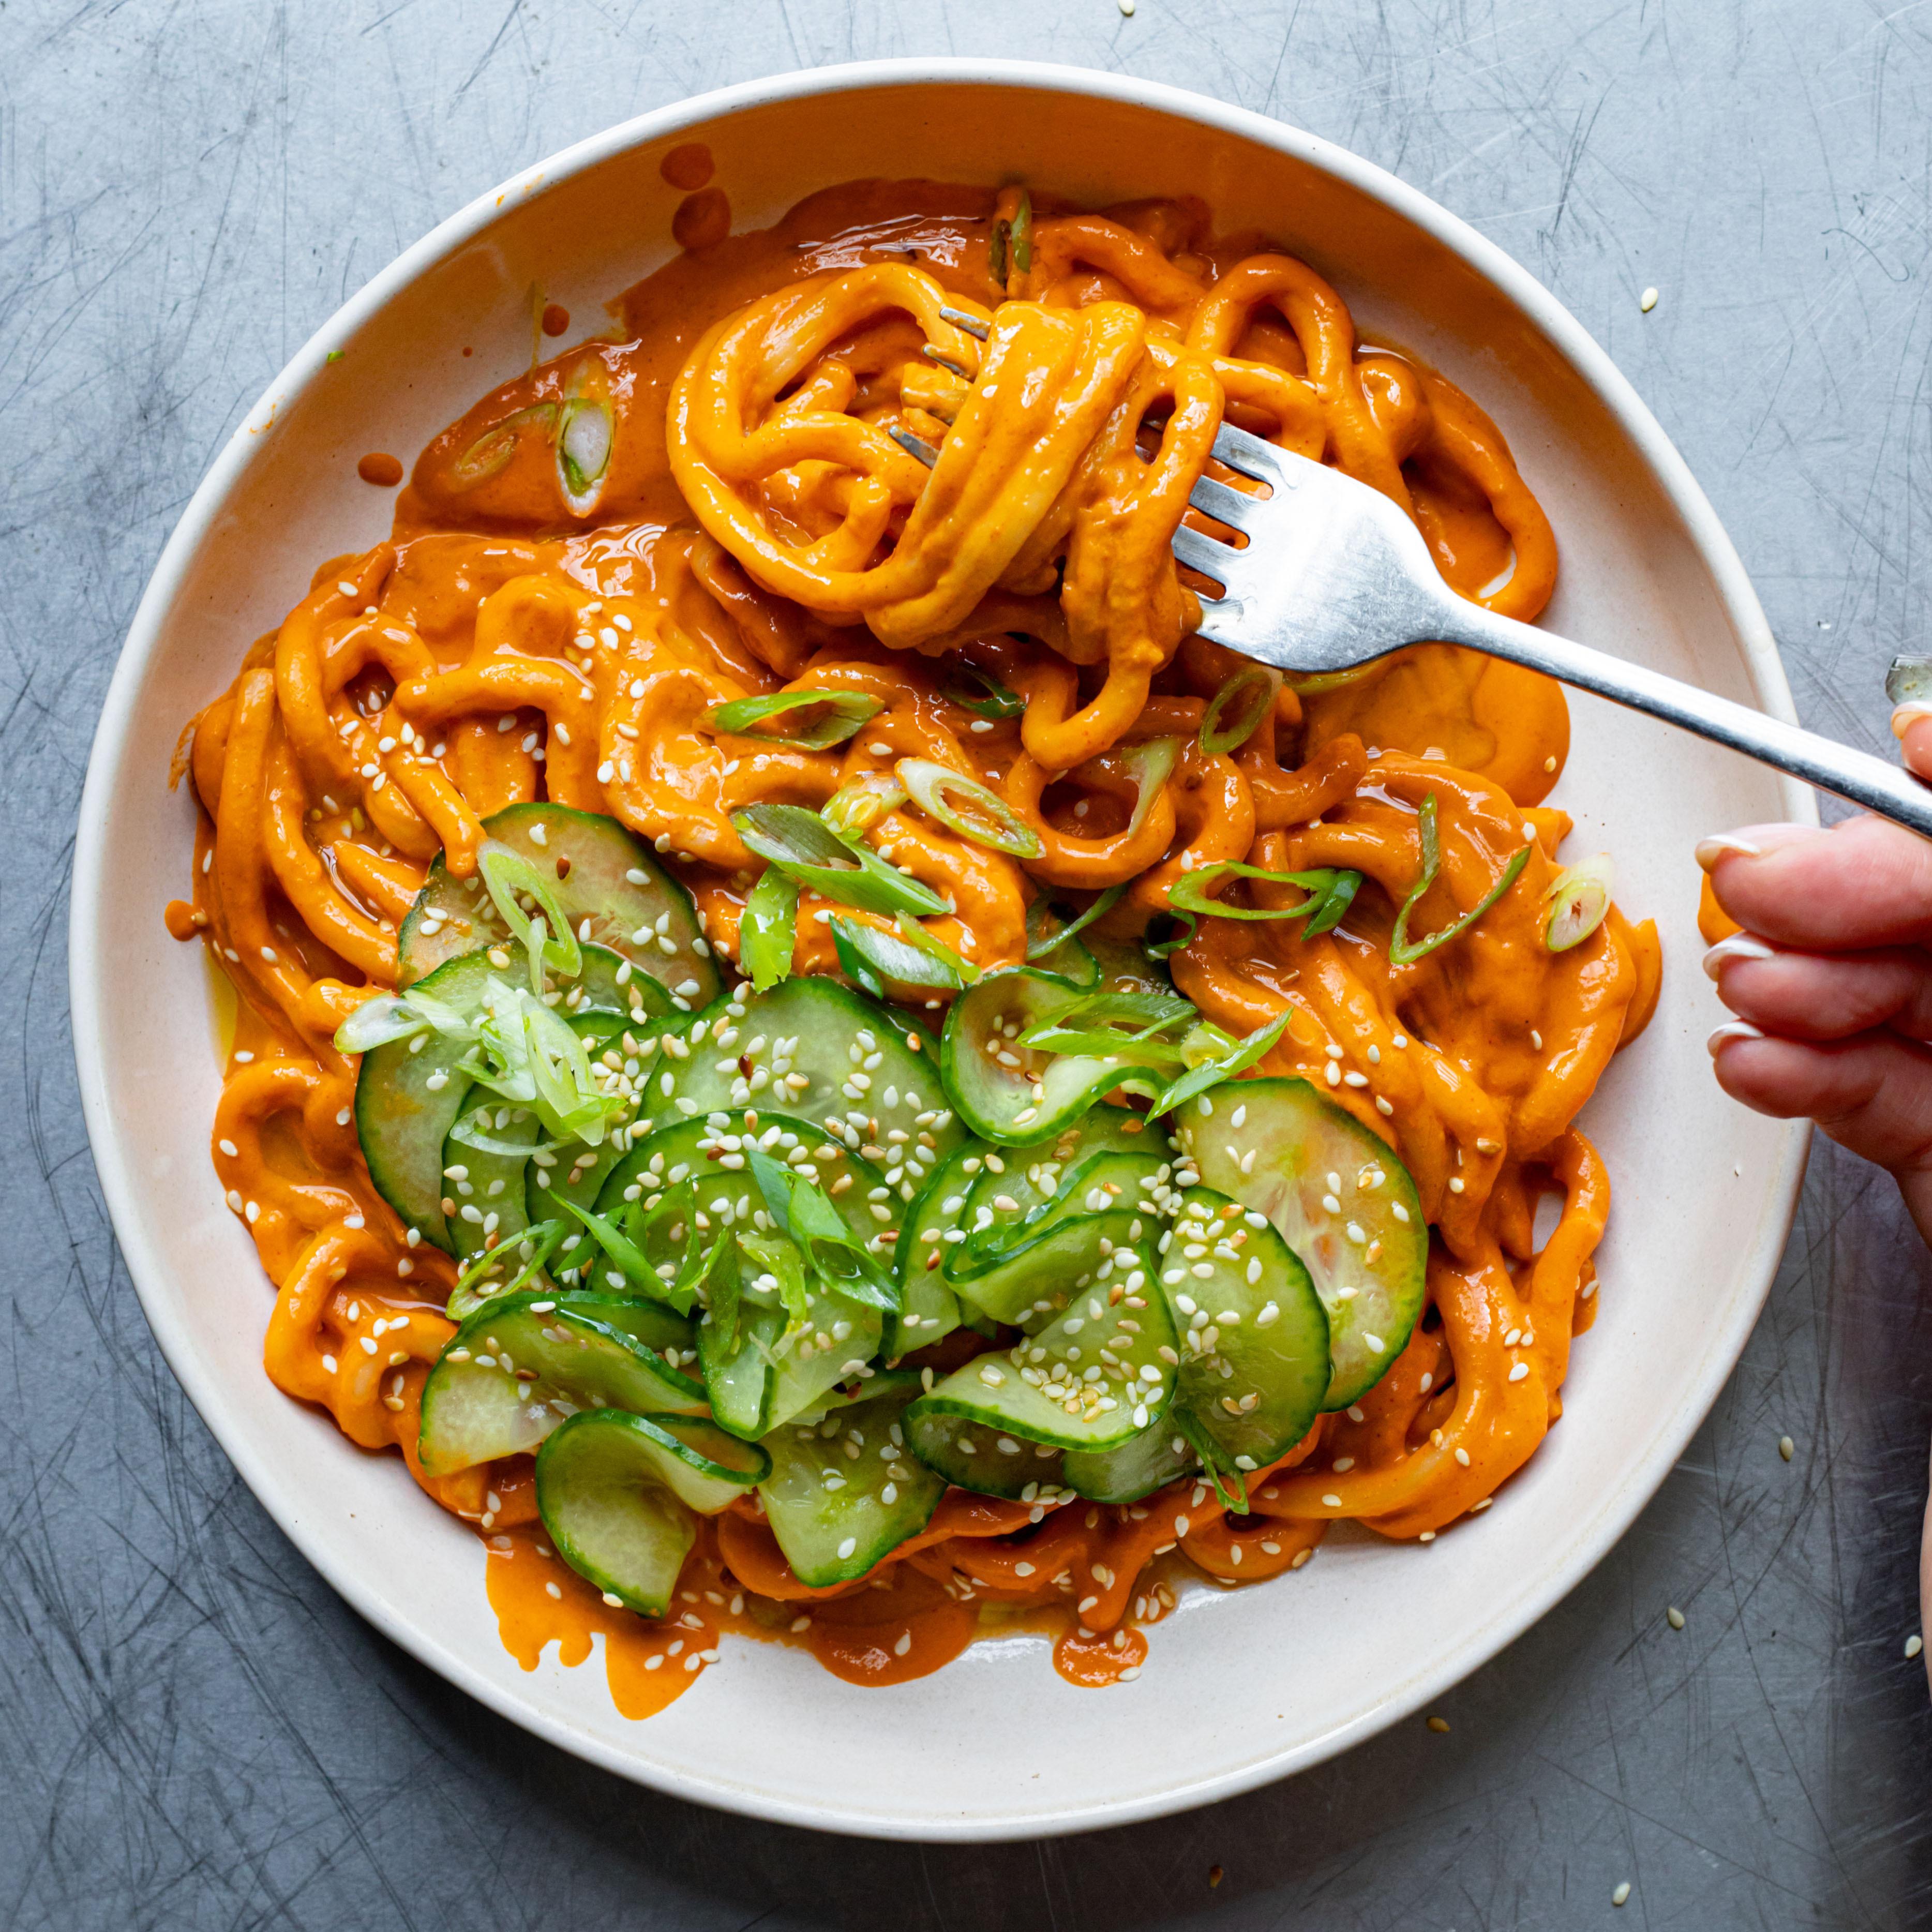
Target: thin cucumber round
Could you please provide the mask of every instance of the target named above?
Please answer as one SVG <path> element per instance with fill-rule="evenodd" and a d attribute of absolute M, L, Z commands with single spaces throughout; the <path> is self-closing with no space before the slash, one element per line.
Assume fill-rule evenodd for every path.
<path fill-rule="evenodd" d="M 1019 1253 L 1030 1264 L 1024 1307 L 1014 1295 L 1000 1319 L 1020 1323 L 1026 1331 L 1011 1348 L 980 1355 L 946 1378 L 915 1406 L 917 1414 L 950 1414 L 1000 1429 L 1018 1438 L 1066 1449 L 1103 1449 L 1127 1438 L 1163 1414 L 1172 1395 L 1178 1349 L 1170 1314 L 1156 1280 L 1150 1252 L 1127 1238 L 1132 1216 L 1118 1213 L 1072 1219 L 1028 1244 Z"/>
<path fill-rule="evenodd" d="M 508 1249 L 519 1240 L 530 1223 L 526 1210 L 524 1177 L 530 1149 L 543 1138 L 543 1126 L 532 1108 L 502 1100 L 484 1088 L 472 1088 L 443 1148 L 442 1180 L 457 1210 L 448 1222 L 454 1253 L 465 1262 L 489 1249 Z M 526 1150 L 514 1155 L 474 1147 L 460 1137 L 466 1132 L 481 1135 L 500 1146 L 519 1145 Z"/>
<path fill-rule="evenodd" d="M 386 1200 L 422 1238 L 448 1252 L 456 1252 L 443 1208 L 443 1146 L 473 1083 L 458 1064 L 469 1049 L 464 1043 L 430 1030 L 386 1042 L 362 1054 L 354 1105 L 357 1135 L 374 1184 Z M 485 981 L 502 973 L 484 953 L 476 952 L 449 962 L 421 981 L 422 988 L 466 1016 L 478 1010 Z"/>
<path fill-rule="evenodd" d="M 1104 1095 L 1117 1089 L 1153 1097 L 1166 1083 L 1162 1074 L 1136 1060 L 1130 1051 L 1104 1055 L 1054 1052 L 1022 1045 L 1016 1036 L 1052 1020 L 1094 993 L 1094 986 L 1031 967 L 985 974 L 955 1001 L 947 1017 L 941 1044 L 940 1063 L 946 1093 L 965 1127 L 982 1138 L 1004 1145 L 1019 1146 L 1063 1132 Z"/>
<path fill-rule="evenodd" d="M 952 1280 L 971 1279 L 993 1268 L 1036 1235 L 1070 1217 L 1123 1209 L 1156 1219 L 1166 1213 L 1170 1191 L 1155 1177 L 1168 1167 L 1156 1152 L 1116 1152 L 1103 1147 L 1054 1175 L 1054 1192 L 1043 1200 L 1035 1199 L 1010 1160 L 1006 1174 L 982 1174 L 968 1205 L 968 1239 L 952 1252 L 948 1272 Z M 1041 1169 L 1042 1180 L 1051 1169 Z"/>
<path fill-rule="evenodd" d="M 902 1422 L 907 1405 L 919 1392 L 916 1378 L 878 1377 L 866 1387 L 877 1391 L 835 1408 L 818 1422 L 796 1422 L 776 1430 L 765 1439 L 772 1466 L 759 1489 L 770 1526 L 795 1575 L 810 1587 L 820 1588 L 857 1579 L 926 1525 L 946 1487 L 946 1480 L 910 1452 Z"/>
<path fill-rule="evenodd" d="M 576 1415 L 546 1440 L 536 1461 L 536 1496 L 542 1520 L 555 1549 L 574 1570 L 602 1592 L 645 1617 L 660 1618 L 666 1613 L 695 1536 L 695 1519 L 690 1508 L 668 1485 L 663 1475 L 667 1456 L 662 1431 L 638 1415 L 607 1411 Z"/>
<path fill-rule="evenodd" d="M 1177 1126 L 1204 1184 L 1267 1216 L 1306 1268 L 1327 1313 L 1332 1369 L 1323 1408 L 1336 1410 L 1355 1402 L 1382 1377 L 1404 1347 L 1424 1306 L 1428 1234 L 1412 1179 L 1391 1149 L 1352 1116 L 1298 1078 L 1232 1082 L 1182 1108 Z"/>
<path fill-rule="evenodd" d="M 1161 1282 L 1174 1314 L 1181 1358 L 1176 1396 L 1234 1467 L 1245 1472 L 1270 1466 L 1303 1438 L 1322 1408 L 1330 1375 L 1328 1322 L 1306 1268 L 1264 1216 L 1203 1186 L 1188 1190 L 1162 1258 Z"/>
<path fill-rule="evenodd" d="M 754 1128 L 745 1116 L 719 1114 L 662 1129 L 640 1142 L 609 1174 L 596 1211 L 614 1221 L 638 1210 L 638 1238 L 647 1262 L 667 1284 L 676 1278 L 693 1238 L 706 1246 L 728 1228 L 774 1240 L 778 1233 L 749 1157 L 753 1148 L 820 1186 L 838 1208 L 854 1238 L 887 1265 L 895 1237 L 885 1184 L 878 1170 L 812 1121 L 761 1112 Z M 700 1360 L 719 1421 L 736 1433 L 760 1435 L 815 1402 L 878 1352 L 882 1334 L 882 1312 L 808 1279 L 805 1322 L 794 1328 L 770 1292 L 758 1286 L 760 1270 L 741 1268 L 741 1315 L 728 1341 L 708 1318 L 700 1332 Z M 658 1210 L 685 1184 L 692 1187 L 692 1226 Z"/>
<path fill-rule="evenodd" d="M 977 1274 L 964 1272 L 949 1279 L 964 1308 L 976 1310 L 996 1324 L 1021 1327 L 1048 1318 L 1048 1311 L 1064 1306 L 1068 1294 L 1108 1262 L 1114 1248 L 1131 1253 L 1136 1244 L 1152 1244 L 1165 1224 L 1154 1215 L 1127 1208 L 1096 1214 L 1058 1204 L 1026 1240 Z"/>
<path fill-rule="evenodd" d="M 961 1224 L 967 1231 L 963 1244 L 974 1249 L 976 1260 L 984 1259 L 1028 1238 L 1066 1189 L 1074 1174 L 1086 1162 L 1105 1153 L 1156 1154 L 1156 1165 L 1172 1162 L 1165 1131 L 1130 1109 L 1098 1104 L 1055 1134 L 1016 1146 L 980 1147 L 981 1167 L 972 1175 Z"/>
<path fill-rule="evenodd" d="M 459 1329 L 429 1373 L 423 1390 L 418 1457 L 430 1474 L 444 1474 L 532 1448 L 578 1409 L 610 1407 L 640 1413 L 703 1414 L 707 1406 L 704 1385 L 671 1364 L 668 1351 L 688 1360 L 695 1345 L 690 1326 L 649 1302 L 601 1298 L 519 1294 L 488 1307 Z"/>
<path fill-rule="evenodd" d="M 540 801 L 508 806 L 482 822 L 484 833 L 554 874 L 556 898 L 580 940 L 596 941 L 623 956 L 637 971 L 659 982 L 682 1011 L 695 1011 L 716 998 L 720 983 L 716 964 L 701 935 L 689 894 L 658 863 L 650 850 L 614 818 Z M 505 938 L 508 931 L 479 876 L 456 880 L 440 855 L 398 934 L 398 986 L 406 987 L 452 958 Z"/>
<path fill-rule="evenodd" d="M 919 1025 L 826 977 L 790 979 L 759 995 L 742 988 L 704 1016 L 707 1032 L 676 1067 L 663 1066 L 651 1085 L 651 1112 L 662 1120 L 670 1108 L 687 1117 L 766 1108 L 826 1125 L 848 1147 L 881 1166 L 896 1200 L 910 1206 L 940 1162 L 966 1138 L 944 1096 L 934 1042 Z"/>
<path fill-rule="evenodd" d="M 708 1418 L 670 1414 L 628 1417 L 642 1453 L 652 1462 L 663 1485 L 700 1514 L 716 1515 L 770 1475 L 772 1460 L 764 1448 L 727 1432 Z"/>
<path fill-rule="evenodd" d="M 949 1410 L 917 1408 L 906 1418 L 904 1428 L 917 1457 L 948 1484 L 980 1494 L 1028 1502 L 1056 1501 L 1064 1482 L 1065 1451 L 1058 1447 L 1039 1444 L 1009 1430 Z"/>
<path fill-rule="evenodd" d="M 1102 1451 L 1068 1453 L 1063 1460 L 1064 1486 L 1084 1498 L 1102 1504 L 1124 1504 L 1135 1502 L 1198 1468 L 1198 1458 L 1186 1438 L 1175 1427 L 1172 1408 L 1168 1414 L 1115 1447 Z"/>

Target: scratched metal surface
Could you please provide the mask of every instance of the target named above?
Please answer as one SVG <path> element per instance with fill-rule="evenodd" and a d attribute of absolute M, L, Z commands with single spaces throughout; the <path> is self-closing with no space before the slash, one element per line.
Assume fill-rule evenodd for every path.
<path fill-rule="evenodd" d="M 878 1847 L 754 1825 L 646 1795 L 550 1750 L 478 1708 L 374 1636 L 308 1568 L 243 1488 L 160 1361 L 111 1241 L 80 1121 L 66 1017 L 65 883 L 74 813 L 98 702 L 142 584 L 188 494 L 248 400 L 339 300 L 442 215 L 520 164 L 645 107 L 762 72 L 865 56 L 935 51 L 1032 55 L 1157 76 L 1282 116 L 1355 148 L 1447 202 L 1540 274 L 1623 364 L 1710 491 L 1762 592 L 1808 720 L 1860 743 L 1882 740 L 1881 666 L 1927 636 L 1928 217 L 1932 215 L 1932 7 L 1882 0 L 1148 1 L 1038 0 L 14 0 L 0 8 L 0 712 L 7 721 L 0 855 L 0 1147 L 7 1315 L 0 1322 L 0 1922 L 13 1928 L 520 1928 L 579 1921 L 647 1928 L 1457 1928 L 1608 1924 L 1618 1881 L 1634 1886 L 1621 1925 L 1894 1928 L 1932 1918 L 1925 1676 L 1904 1660 L 1932 1408 L 1931 1270 L 1886 1181 L 1822 1150 L 1767 1316 L 1694 1448 L 1622 1546 L 1544 1624 L 1444 1702 L 1449 1736 L 1411 1725 L 1304 1777 L 1222 1807 L 1121 1834 L 1006 1848 Z"/>

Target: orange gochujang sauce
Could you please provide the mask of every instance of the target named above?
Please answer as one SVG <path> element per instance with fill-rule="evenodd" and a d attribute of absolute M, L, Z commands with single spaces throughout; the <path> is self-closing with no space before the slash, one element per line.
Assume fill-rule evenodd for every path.
<path fill-rule="evenodd" d="M 1340 688 L 1280 694 L 1240 747 L 1211 756 L 1197 742 L 1203 712 L 1240 661 L 1193 634 L 1196 588 L 1168 548 L 1226 420 L 1355 474 L 1404 506 L 1459 592 L 1528 620 L 1552 589 L 1555 539 L 1493 423 L 1453 384 L 1409 356 L 1359 342 L 1346 305 L 1316 273 L 1258 235 L 1216 235 L 1205 206 L 1188 198 L 1090 212 L 1035 199 L 1029 251 L 1011 245 L 1016 191 L 864 181 L 812 196 L 771 230 L 734 236 L 706 151 L 668 155 L 682 253 L 612 304 L 613 325 L 496 388 L 422 453 L 383 543 L 334 560 L 185 734 L 178 764 L 201 806 L 191 897 L 168 908 L 174 935 L 201 938 L 239 998 L 212 1145 L 218 1177 L 278 1290 L 264 1343 L 268 1375 L 369 1450 L 398 1450 L 430 1496 L 478 1531 L 504 1642 L 527 1669 L 552 1640 L 574 1664 L 600 1634 L 618 1707 L 646 1716 L 700 1675 L 726 1630 L 800 1645 L 849 1682 L 886 1684 L 935 1670 L 984 1630 L 1045 1630 L 1067 1679 L 1094 1686 L 1132 1678 L 1186 1577 L 1240 1585 L 1301 1568 L 1334 1520 L 1420 1540 L 1484 1508 L 1557 1419 L 1570 1339 L 1590 1324 L 1609 1180 L 1574 1116 L 1655 1002 L 1657 940 L 1614 910 L 1582 944 L 1552 955 L 1541 929 L 1568 817 L 1542 804 L 1565 760 L 1568 714 L 1557 686 L 1517 668 L 1442 645 L 1402 650 Z M 949 1491 L 929 1526 L 859 1583 L 814 1592 L 791 1574 L 752 1497 L 706 1522 L 662 1623 L 611 1609 L 549 1548 L 526 1456 L 434 1479 L 414 1456 L 422 1382 L 449 1336 L 450 1258 L 412 1244 L 371 1184 L 350 1122 L 355 1068 L 332 1044 L 340 1021 L 395 976 L 398 928 L 438 852 L 466 876 L 490 813 L 537 797 L 614 815 L 667 855 L 726 959 L 757 871 L 730 814 L 760 799 L 807 806 L 908 754 L 978 776 L 1039 834 L 1043 856 L 1024 866 L 902 808 L 868 836 L 958 908 L 929 930 L 987 968 L 1024 958 L 1025 908 L 1039 892 L 1128 889 L 1102 930 L 1132 936 L 1183 872 L 1221 862 L 1358 869 L 1366 881 L 1343 925 L 1310 940 L 1294 924 L 1209 919 L 1171 963 L 1178 988 L 1232 1034 L 1292 1017 L 1258 1072 L 1311 1078 L 1400 1154 L 1432 1226 L 1426 1312 L 1382 1382 L 1250 1481 L 1242 1515 L 1191 1479 L 1127 1508 L 1028 1506 Z M 800 682 L 873 694 L 884 706 L 856 739 L 824 752 L 714 732 L 714 706 Z M 1417 922 L 1432 932 L 1478 902 L 1527 844 L 1521 879 L 1467 934 L 1405 968 L 1389 962 L 1390 926 L 1420 872 L 1418 808 L 1436 796 L 1442 866 Z M 942 690 L 956 656 L 1022 693 L 1022 717 L 979 720 Z M 1123 749 L 1164 734 L 1186 748 L 1138 820 Z M 838 970 L 806 893 L 794 970 Z M 562 464 L 562 424 L 591 422 L 595 476 Z M 985 340 L 940 315 L 944 304 L 986 318 Z M 1546 1196 L 1560 1210 L 1540 1246 L 1532 1228 Z M 939 450 L 930 470 L 889 429 Z"/>

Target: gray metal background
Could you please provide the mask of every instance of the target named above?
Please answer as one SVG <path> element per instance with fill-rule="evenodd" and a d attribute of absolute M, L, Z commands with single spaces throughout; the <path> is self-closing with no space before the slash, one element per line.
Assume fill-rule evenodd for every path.
<path fill-rule="evenodd" d="M 1808 723 L 1884 749 L 1883 662 L 1927 641 L 1928 219 L 1932 218 L 1932 0 L 1143 0 L 1130 20 L 1110 0 L 9 0 L 0 14 L 0 1924 L 28 1928 L 1148 1928 L 1904 1927 L 1928 1921 L 1928 1685 L 1901 1648 L 1917 1622 L 1914 1560 L 1932 1415 L 1931 1270 L 1886 1179 L 1821 1148 L 1768 1315 L 1694 1449 L 1616 1552 L 1544 1623 L 1445 1700 L 1448 1736 L 1412 1724 L 1304 1777 L 1214 1809 L 1117 1834 L 1004 1848 L 879 1846 L 760 1826 L 664 1800 L 580 1766 L 493 1718 L 384 1642 L 343 1606 L 268 1522 L 188 1406 L 155 1349 L 113 1246 L 81 1128 L 68 1030 L 64 921 L 71 827 L 96 712 L 140 590 L 189 493 L 250 400 L 337 303 L 437 220 L 518 166 L 634 112 L 740 78 L 852 58 L 943 52 L 1036 56 L 1154 76 L 1280 116 L 1351 147 L 1447 202 L 1530 266 L 1622 364 L 1714 500 L 1763 596 Z"/>

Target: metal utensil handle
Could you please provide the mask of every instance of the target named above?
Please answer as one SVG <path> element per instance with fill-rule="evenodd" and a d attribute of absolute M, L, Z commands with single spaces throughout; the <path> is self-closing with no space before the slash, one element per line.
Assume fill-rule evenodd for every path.
<path fill-rule="evenodd" d="M 1888 762 L 1692 686 L 1510 619 L 1464 604 L 1442 613 L 1448 622 L 1438 634 L 1556 676 L 1564 682 L 1654 716 L 1747 754 L 1932 838 L 1932 790 Z"/>

